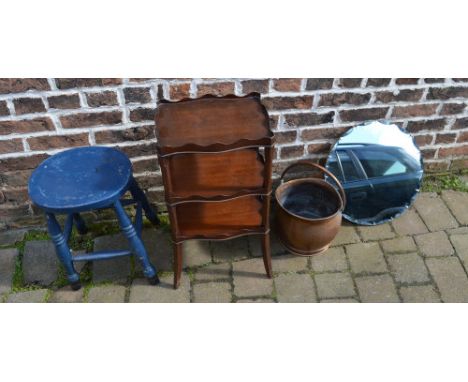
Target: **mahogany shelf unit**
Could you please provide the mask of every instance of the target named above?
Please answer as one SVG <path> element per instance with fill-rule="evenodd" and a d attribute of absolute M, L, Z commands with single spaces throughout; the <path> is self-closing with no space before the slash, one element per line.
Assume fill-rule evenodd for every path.
<path fill-rule="evenodd" d="M 165 192 L 165 198 L 169 214 L 174 251 L 174 289 L 179 286 L 182 268 L 182 243 L 187 240 L 224 240 L 246 235 L 261 235 L 263 258 L 267 276 L 272 277 L 269 228 L 270 203 L 272 183 L 271 179 L 274 136 L 270 129 L 268 113 L 262 104 L 258 92 L 242 97 L 232 95 L 220 97 L 210 95 L 195 99 L 186 99 L 175 102 L 163 100 L 158 105 L 156 116 L 157 152 L 162 173 Z"/>

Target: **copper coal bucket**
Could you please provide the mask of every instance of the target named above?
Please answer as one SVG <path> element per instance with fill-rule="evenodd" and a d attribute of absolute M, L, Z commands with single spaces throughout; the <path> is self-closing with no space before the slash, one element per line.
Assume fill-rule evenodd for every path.
<path fill-rule="evenodd" d="M 345 193 L 342 186 L 336 177 L 326 169 L 321 166 L 309 161 L 299 161 L 288 166 L 281 175 L 281 184 L 276 190 L 275 195 L 278 206 L 276 216 L 276 228 L 281 242 L 288 250 L 294 254 L 302 256 L 309 256 L 322 253 L 327 250 L 330 244 L 337 234 L 341 225 L 342 213 L 346 204 Z M 339 192 L 324 179 L 314 178 L 306 178 L 296 179 L 284 182 L 283 179 L 286 173 L 291 169 L 300 166 L 307 166 L 320 170 L 336 183 Z"/>

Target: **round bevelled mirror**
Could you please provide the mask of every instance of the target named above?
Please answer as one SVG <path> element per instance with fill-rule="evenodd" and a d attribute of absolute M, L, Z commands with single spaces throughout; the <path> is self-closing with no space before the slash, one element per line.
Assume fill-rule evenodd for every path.
<path fill-rule="evenodd" d="M 352 128 L 342 136 L 333 148 L 328 158 L 326 166 L 342 183 L 347 199 L 347 205 L 343 215 L 348 220 L 354 223 L 364 225 L 374 225 L 386 222 L 404 213 L 410 206 L 419 191 L 423 175 L 422 157 L 411 136 L 395 124 L 376 122 L 371 122 Z"/>

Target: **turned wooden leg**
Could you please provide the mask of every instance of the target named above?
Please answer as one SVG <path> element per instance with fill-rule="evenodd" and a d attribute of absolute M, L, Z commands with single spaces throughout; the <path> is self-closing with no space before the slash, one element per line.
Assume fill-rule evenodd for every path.
<path fill-rule="evenodd" d="M 182 252 L 182 243 L 175 243 L 173 244 L 174 254 L 174 289 L 176 289 L 179 287 L 182 270 L 183 257 Z"/>
<path fill-rule="evenodd" d="M 268 234 L 262 235 L 261 241 L 262 239 L 262 245 L 263 259 L 265 268 L 268 278 L 272 278 L 272 264 L 271 260 L 270 239 L 270 233 L 266 233 Z"/>

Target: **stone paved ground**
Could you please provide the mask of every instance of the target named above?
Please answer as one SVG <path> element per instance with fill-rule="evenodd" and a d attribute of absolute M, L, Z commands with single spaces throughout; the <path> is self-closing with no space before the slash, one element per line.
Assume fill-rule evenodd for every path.
<path fill-rule="evenodd" d="M 330 249 L 324 255 L 308 258 L 288 255 L 273 235 L 272 244 L 274 280 L 265 277 L 259 242 L 254 236 L 225 242 L 189 242 L 185 244 L 184 272 L 179 290 L 172 290 L 171 258 L 172 252 L 168 233 L 164 230 L 145 229 L 143 237 L 153 262 L 161 272 L 161 285 L 149 286 L 142 275 L 140 266 L 129 258 L 80 266 L 84 288 L 74 293 L 64 282 L 62 269 L 57 263 L 51 242 L 44 240 L 29 241 L 18 248 L 0 249 L 0 301 L 5 302 L 245 302 L 333 302 L 342 303 L 365 302 L 468 302 L 468 193 L 445 191 L 440 195 L 426 192 L 420 195 L 412 209 L 392 223 L 374 227 L 357 227 L 345 223 Z M 97 237 L 94 241 L 94 250 L 117 248 L 126 244 L 120 234 Z M 7 240 L 21 240 L 26 232 L 10 233 L 0 236 L 0 244 L 5 245 Z"/>

